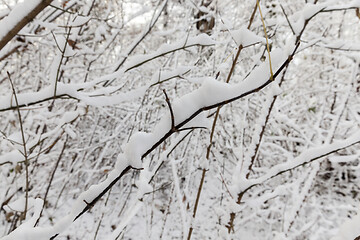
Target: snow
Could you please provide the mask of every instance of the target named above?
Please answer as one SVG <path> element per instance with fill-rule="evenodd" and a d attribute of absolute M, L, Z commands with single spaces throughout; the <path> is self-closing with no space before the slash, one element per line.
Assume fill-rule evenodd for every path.
<path fill-rule="evenodd" d="M 360 1 L 358 0 L 354 0 L 347 3 L 343 3 L 343 2 L 344 1 L 340 1 L 338 2 L 342 2 L 341 4 L 331 4 L 331 0 L 330 3 L 326 8 L 325 11 L 329 11 L 339 9 L 356 8 L 360 8 Z"/>
<path fill-rule="evenodd" d="M 43 1 L 41 0 L 27 0 L 20 3 L 18 3 L 6 17 L 0 21 L 0 39 L 3 39 L 9 32 L 12 29 L 24 18 L 28 15 L 29 15 L 32 10 Z"/>
<path fill-rule="evenodd" d="M 124 71 L 127 71 L 139 65 L 147 62 L 159 56 L 162 56 L 176 50 L 183 49 L 194 46 L 198 45 L 205 46 L 210 46 L 216 44 L 216 40 L 215 42 L 211 37 L 206 34 L 201 34 L 197 36 L 185 38 L 174 43 L 161 45 L 158 49 L 158 50 L 153 53 L 149 54 L 136 55 L 129 58 L 124 68 L 127 69 Z M 121 73 L 120 69 L 118 72 Z"/>
<path fill-rule="evenodd" d="M 300 182 L 304 182 L 303 186 L 299 194 L 299 190 L 297 189 L 294 190 L 294 194 L 292 194 L 293 198 L 293 205 L 292 207 L 284 217 L 284 228 L 286 232 L 288 232 L 293 222 L 295 221 L 299 211 L 303 204 L 309 191 L 311 191 L 311 188 L 315 179 L 317 173 L 318 173 L 320 166 L 319 162 L 314 162 L 316 163 L 312 164 L 311 168 L 304 173 L 303 176 L 306 179 L 299 179 L 303 181 L 298 181 Z M 301 185 L 303 184 L 298 184 Z"/>
<path fill-rule="evenodd" d="M 229 84 L 218 81 L 214 79 L 205 81 L 200 88 L 175 100 L 171 103 L 174 115 L 175 126 L 176 125 L 180 124 L 198 110 L 215 104 L 229 100 L 246 92 L 259 87 L 267 81 L 270 76 L 267 65 L 269 63 L 265 62 L 260 66 L 243 82 L 233 86 Z M 140 159 L 141 155 L 167 133 L 171 126 L 170 115 L 168 112 L 155 128 L 153 134 L 143 133 L 138 133 L 132 136 L 131 139 L 124 149 L 125 153 L 127 154 L 127 158 L 137 166 L 140 164 Z M 274 66 L 276 66 L 287 58 L 277 49 L 273 50 Z M 199 127 L 199 126 L 189 123 L 184 127 Z"/>
<path fill-rule="evenodd" d="M 130 140 L 123 148 L 123 150 L 125 154 L 127 159 L 130 160 L 130 165 L 134 167 L 135 168 L 141 168 L 142 166 L 141 157 L 146 151 L 148 149 L 152 146 L 153 143 L 152 134 L 143 132 L 138 132 L 133 135 Z"/>
<path fill-rule="evenodd" d="M 13 163 L 11 164 L 16 164 L 18 162 L 24 161 L 25 158 L 24 157 L 18 150 L 13 150 L 13 151 L 5 153 L 5 154 L 0 155 L 0 165 L 5 163 L 8 162 Z"/>
<path fill-rule="evenodd" d="M 120 174 L 129 164 L 126 159 L 123 155 L 119 155 L 116 163 L 116 167 L 108 174 L 107 179 L 100 183 L 92 186 L 87 190 L 81 193 L 73 205 L 71 212 L 65 216 L 60 220 L 53 226 L 45 227 L 33 227 L 40 213 L 43 204 L 43 200 L 39 199 L 35 200 L 35 208 L 33 217 L 26 222 L 21 225 L 8 235 L 0 239 L 3 240 L 16 240 L 20 239 L 27 240 L 35 239 L 42 240 L 47 240 L 51 237 L 63 231 L 71 225 L 75 218 L 86 206 L 85 200 L 88 204 L 95 199 L 112 181 L 120 175 Z M 16 202 L 13 207 L 20 207 L 21 202 Z"/>
<path fill-rule="evenodd" d="M 79 16 L 78 15 L 75 19 L 69 26 L 74 27 L 80 27 L 85 24 L 89 22 L 91 18 L 92 17 Z"/>
<path fill-rule="evenodd" d="M 232 85 L 218 81 L 214 79 L 205 81 L 200 88 L 175 100 L 171 103 L 173 111 L 175 126 L 179 125 L 197 111 L 205 107 L 211 106 L 220 102 L 223 102 L 238 96 L 246 92 L 259 87 L 267 81 L 270 76 L 268 68 L 268 62 L 265 62 L 251 73 L 245 81 L 232 86 Z M 128 143 L 123 148 L 127 158 L 132 166 L 139 168 L 141 165 L 141 156 L 165 135 L 171 128 L 170 113 L 167 112 L 151 133 L 140 132 L 133 135 Z M 273 56 L 273 63 L 275 67 L 287 58 L 279 49 L 274 49 L 272 54 Z M 202 125 L 194 124 L 194 119 L 181 127 L 198 127 Z M 204 120 L 207 122 L 207 126 L 210 126 L 209 121 Z M 195 120 L 201 118 L 195 117 Z"/>
<path fill-rule="evenodd" d="M 237 179 L 236 183 L 238 183 L 234 187 L 235 192 L 239 193 L 251 186 L 259 184 L 264 182 L 269 179 L 274 177 L 284 171 L 289 170 L 297 166 L 307 163 L 313 159 L 317 158 L 321 158 L 322 156 L 339 149 L 347 147 L 360 142 L 360 131 L 357 131 L 350 137 L 341 141 L 338 141 L 331 144 L 326 144 L 320 147 L 316 147 L 308 149 L 304 151 L 298 156 L 293 159 L 290 159 L 286 162 L 275 166 L 267 170 L 265 174 L 260 177 L 251 180 L 241 179 Z"/>
<path fill-rule="evenodd" d="M 125 218 L 124 218 L 116 228 L 116 230 L 107 238 L 105 239 L 112 240 L 118 239 L 118 237 L 120 234 L 128 224 L 130 221 L 138 212 L 143 206 L 145 204 L 141 201 L 136 201 L 129 209 L 124 215 L 127 217 Z"/>
<path fill-rule="evenodd" d="M 95 32 L 95 36 L 94 41 L 99 41 L 103 40 L 104 37 L 102 36 L 106 36 L 107 32 L 106 33 L 106 29 L 105 27 L 101 25 L 101 26 L 98 27 Z"/>
<path fill-rule="evenodd" d="M 268 79 L 269 74 L 263 71 L 261 66 L 249 76 L 246 81 L 232 87 L 228 84 L 219 82 L 215 80 L 206 81 L 201 88 L 189 94 L 182 97 L 173 103 L 173 107 L 176 125 L 189 117 L 198 109 L 235 97 L 243 92 L 248 91 L 262 85 Z M 154 133 L 148 133 L 140 132 L 133 135 L 128 143 L 123 147 L 124 153 L 119 155 L 115 170 L 110 172 L 106 180 L 96 185 L 91 186 L 89 189 L 81 194 L 74 205 L 72 210 L 67 217 L 63 218 L 65 222 L 69 219 L 74 219 L 82 210 L 86 205 L 84 200 L 89 203 L 104 189 L 129 165 L 138 168 L 142 168 L 141 156 L 170 129 L 170 123 L 169 114 L 165 114 L 164 118 L 155 128 Z M 274 50 L 273 56 L 274 60 L 274 67 L 283 61 L 287 57 L 282 55 L 278 51 Z M 64 229 L 69 225 L 61 221 L 51 229 L 51 233 L 55 233 Z M 34 233 L 40 228 L 35 228 Z M 266 62 L 262 64 L 266 67 Z M 190 121 L 187 126 L 191 126 Z M 196 127 L 198 125 L 191 125 Z M 61 91 L 61 87 L 58 89 Z"/>
<path fill-rule="evenodd" d="M 357 214 L 357 215 L 343 223 L 340 227 L 338 232 L 337 235 L 330 239 L 333 240 L 350 240 L 354 239 L 359 236 L 360 236 L 360 227 L 359 229 L 360 221 L 360 214 Z"/>
<path fill-rule="evenodd" d="M 302 30 L 304 26 L 306 20 L 308 20 L 331 4 L 330 2 L 324 2 L 326 3 L 317 4 L 307 3 L 303 9 L 299 12 L 296 13 L 290 17 L 291 21 L 290 20 L 293 30 L 294 30 L 296 35 L 298 36 Z"/>
<path fill-rule="evenodd" d="M 35 23 L 48 29 L 49 30 L 55 30 L 58 26 L 57 24 L 53 23 L 46 22 L 39 20 L 35 19 L 34 21 Z"/>
<path fill-rule="evenodd" d="M 163 239 L 186 238 L 189 226 L 194 227 L 193 239 L 223 238 L 236 239 L 240 236 L 247 239 L 285 239 L 313 237 L 319 240 L 325 231 L 327 236 L 335 233 L 337 225 L 353 211 L 358 202 L 351 189 L 353 176 L 357 177 L 359 151 L 357 146 L 346 148 L 360 141 L 358 103 L 356 92 L 358 71 L 358 46 L 354 32 L 359 31 L 346 25 L 355 22 L 354 10 L 335 13 L 320 13 L 305 31 L 294 61 L 287 70 L 284 83 L 280 89 L 278 78 L 270 83 L 269 61 L 261 62 L 265 41 L 261 36 L 261 22 L 257 13 L 254 20 L 256 31 L 252 32 L 243 27 L 250 16 L 254 3 L 246 2 L 232 14 L 233 2 L 218 2 L 216 12 L 218 17 L 225 13 L 224 24 L 215 26 L 211 37 L 206 35 L 192 36 L 195 29 L 190 10 L 174 1 L 163 1 L 156 9 L 147 0 L 143 4 L 114 2 L 105 6 L 86 2 L 75 7 L 82 14 L 94 9 L 88 17 L 76 17 L 70 25 L 75 28 L 95 18 L 80 34 L 72 33 L 71 38 L 84 45 L 78 52 L 66 46 L 65 56 L 70 56 L 61 62 L 61 52 L 66 43 L 61 24 L 77 15 L 64 12 L 54 23 L 46 22 L 54 19 L 46 10 L 43 19 L 32 22 L 26 40 L 27 48 L 21 48 L 0 64 L 0 69 L 11 72 L 17 87 L 19 102 L 22 106 L 35 105 L 21 109 L 29 152 L 31 189 L 28 196 L 43 196 L 48 177 L 57 159 L 62 158 L 51 186 L 44 211 L 38 227 L 33 227 L 43 205 L 40 199 L 29 198 L 27 221 L 4 239 L 47 239 L 58 233 L 75 238 L 94 238 L 93 233 L 98 233 L 97 239 L 135 238 L 154 239 L 164 232 Z M 25 173 L 13 171 L 13 166 L 23 159 L 16 112 L 7 108 L 16 106 L 5 75 L 0 80 L 1 90 L 0 103 L 2 134 L 0 161 L 4 196 L 0 196 L 0 203 L 12 198 L 3 208 L 10 212 L 23 210 Z M 269 6 L 265 19 L 269 24 L 273 41 L 272 58 L 275 72 L 293 51 L 295 38 L 277 7 Z M 359 5 L 359 1 L 326 1 L 318 4 L 306 4 L 302 10 L 289 17 L 297 35 L 301 32 L 305 22 L 320 11 L 324 12 L 344 7 L 353 8 Z M 205 154 L 209 131 L 201 130 L 176 132 L 172 125 L 172 117 L 162 92 L 164 88 L 169 94 L 176 130 L 194 127 L 211 128 L 214 110 L 220 105 L 224 104 L 217 124 L 211 156 L 207 161 Z M 119 181 L 108 196 L 73 224 L 74 219 L 130 166 L 137 169 L 132 176 L 128 175 Z M 244 46 L 255 45 L 242 51 L 230 84 L 224 83 L 224 77 L 230 68 L 231 56 L 221 64 L 228 55 L 235 52 L 233 41 Z M 201 172 L 198 167 L 208 169 L 196 219 L 191 217 Z M 357 216 L 340 228 L 338 239 L 354 238 L 359 220 Z M 152 9 L 155 17 L 163 14 L 155 30 L 141 40 L 147 29 L 136 24 L 151 15 Z M 335 175 L 328 181 L 321 181 L 320 164 L 325 155 L 333 165 Z M 52 102 L 58 70 L 64 71 L 62 81 L 57 83 L 56 97 L 66 97 L 57 100 L 51 110 L 37 102 Z M 260 137 L 271 102 L 279 94 L 262 141 Z M 225 226 L 231 212 L 236 213 L 235 232 L 229 235 Z M 142 17 L 134 19 L 134 24 L 128 25 L 127 4 L 137 7 L 130 10 Z M 257 146 L 258 157 L 249 180 L 246 175 Z M 301 1 L 285 6 L 290 15 L 305 3 Z M 237 193 L 255 185 L 243 196 L 241 204 L 236 204 Z M 313 112 L 308 112 L 306 103 L 322 107 Z M 119 57 L 126 60 L 115 73 L 116 62 Z M 341 37 L 336 38 L 336 29 L 328 27 L 341 25 Z M 54 48 L 55 42 L 48 30 L 54 30 L 59 49 Z M 46 31 L 40 30 L 40 34 L 32 32 L 38 25 L 46 27 Z M 163 142 L 147 157 L 142 157 L 159 142 Z M 350 51 L 342 53 L 323 48 L 339 48 Z M 4 221 L 4 235 L 12 224 Z M 4 56 L 12 49 L 4 48 L 0 55 Z M 166 14 L 158 10 L 167 3 Z M 326 154 L 347 147 L 339 154 Z M 207 46 L 217 44 L 215 48 L 210 49 L 196 46 Z M 338 177 L 347 171 L 346 181 Z M 48 12 L 55 15 L 61 11 L 53 9 Z M 12 145 L 8 140 L 16 140 L 19 144 Z M 319 29 L 325 30 L 327 34 L 317 33 Z M 222 71 L 215 80 L 216 70 Z M 104 87 L 105 80 L 113 84 Z M 340 201 L 343 190 L 346 198 Z M 191 25 L 183 25 L 189 18 Z M 83 74 L 89 74 L 84 83 Z M 335 108 L 328 112 L 332 102 Z M 157 40 L 171 44 L 158 44 Z M 122 11 L 111 14 L 116 8 Z M 312 188 L 315 181 L 319 188 Z M 228 103 L 241 97 L 238 102 Z M 280 174 L 289 170 L 289 174 Z"/>
<path fill-rule="evenodd" d="M 180 186 L 177 167 L 176 164 L 175 159 L 172 159 L 171 162 L 171 166 L 174 184 L 176 193 L 177 203 L 180 210 L 181 220 L 182 224 L 182 228 L 183 232 L 186 232 L 187 228 L 187 223 L 186 225 L 187 220 L 187 216 L 184 204 L 182 200 L 184 193 L 180 190 Z"/>
<path fill-rule="evenodd" d="M 11 210 L 15 211 L 22 212 L 25 210 L 25 196 L 24 198 L 20 198 L 15 201 L 10 202 L 10 203 L 5 206 L 4 206 L 7 211 L 11 211 Z M 35 205 L 35 199 L 33 198 L 28 198 L 28 206 L 31 207 Z"/>
<path fill-rule="evenodd" d="M 127 71 L 152 59 L 176 50 L 197 45 L 209 46 L 217 43 L 204 33 L 195 37 L 191 37 L 173 44 L 162 45 L 158 50 L 151 54 L 135 56 L 130 58 L 124 68 L 125 69 L 120 69 L 116 72 L 102 77 L 90 82 L 79 84 L 66 84 L 59 82 L 57 84 L 56 96 L 66 95 L 83 101 L 88 104 L 100 107 L 117 104 L 121 103 L 125 101 L 130 101 L 143 95 L 146 90 L 151 84 L 148 84 L 141 88 L 132 91 L 127 93 L 116 94 L 112 96 L 100 97 L 91 97 L 93 93 L 78 92 L 81 90 L 89 88 L 108 79 L 112 79 L 121 76 Z M 61 56 L 59 54 L 55 59 L 52 66 L 50 77 L 52 85 L 46 87 L 35 93 L 23 93 L 17 94 L 19 105 L 26 105 L 47 99 L 49 99 L 54 96 L 54 85 Z M 4 96 L 0 96 L 0 110 L 15 106 L 14 98 L 11 94 Z M 185 67 L 181 67 L 171 72 L 165 72 L 165 75 L 161 75 L 159 82 L 166 79 L 167 75 L 172 76 L 185 74 L 191 68 Z M 55 36 L 62 51 L 65 45 L 65 38 L 62 36 Z M 66 47 L 66 56 L 73 56 L 75 53 L 70 47 Z M 94 94 L 104 93 L 95 91 Z"/>
<path fill-rule="evenodd" d="M 65 131 L 72 139 L 76 139 L 77 135 L 72 128 L 68 125 L 64 128 Z"/>
<path fill-rule="evenodd" d="M 341 2 L 339 1 L 331 1 L 331 0 L 326 2 L 317 4 L 307 3 L 304 8 L 300 11 L 292 15 L 290 18 L 291 25 L 297 36 L 299 35 L 304 26 L 305 21 L 310 19 L 318 13 L 321 12 L 331 11 L 333 10 L 351 8 L 359 8 L 360 6 L 360 1 L 358 0 L 351 1 L 350 3 L 340 4 L 335 4 L 335 2 Z"/>
<path fill-rule="evenodd" d="M 334 42 L 326 41 L 322 40 L 321 43 L 316 44 L 322 47 L 333 49 L 340 49 L 354 51 L 360 51 L 360 42 L 344 42 L 343 40 L 333 41 Z"/>
<path fill-rule="evenodd" d="M 358 159 L 359 159 L 360 155 L 360 154 L 356 154 L 354 155 L 338 156 L 333 156 L 329 157 L 329 160 L 333 163 L 341 163 L 352 162 Z"/>
<path fill-rule="evenodd" d="M 33 227 L 40 216 L 41 210 L 43 206 L 43 200 L 39 198 L 35 199 L 29 199 L 29 206 L 34 207 L 34 212 L 32 217 L 28 220 L 22 224 L 8 235 L 0 239 L 5 240 L 16 240 L 23 239 L 21 240 L 42 239 L 48 239 L 43 232 L 37 232 L 33 233 Z M 18 201 L 15 203 L 19 203 L 26 200 L 22 200 L 23 201 Z"/>
<path fill-rule="evenodd" d="M 261 43 L 266 44 L 266 39 L 262 37 L 257 36 L 255 33 L 249 30 L 244 26 L 237 30 L 231 30 L 230 33 L 235 40 L 238 46 L 241 45 L 245 47 L 251 45 L 258 43 Z M 273 41 L 269 40 L 269 44 Z"/>

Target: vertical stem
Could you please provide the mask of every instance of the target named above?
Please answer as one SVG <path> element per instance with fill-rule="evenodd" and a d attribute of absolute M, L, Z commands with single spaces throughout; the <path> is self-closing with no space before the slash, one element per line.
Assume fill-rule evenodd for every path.
<path fill-rule="evenodd" d="M 269 62 L 270 72 L 271 76 L 270 77 L 271 80 L 274 80 L 272 68 L 271 58 L 270 54 L 270 50 L 269 46 L 267 33 L 265 24 L 262 14 L 259 2 L 259 0 L 257 0 L 257 6 L 258 6 L 261 19 L 263 26 L 264 34 L 265 34 L 267 50 L 269 58 Z"/>
<path fill-rule="evenodd" d="M 22 219 L 26 219 L 27 210 L 28 206 L 28 199 L 29 183 L 28 158 L 27 154 L 25 137 L 22 122 L 20 110 L 16 93 L 11 77 L 9 72 L 7 72 L 8 77 L 11 85 L 15 100 L 16 103 L 18 116 L 20 124 L 21 133 L 23 144 L 23 149 L 24 153 L 23 153 L 25 160 L 25 165 L 26 181 L 25 186 L 26 184 L 25 201 L 25 205 Z"/>
<path fill-rule="evenodd" d="M 60 73 L 62 62 L 65 56 L 65 53 L 66 49 L 69 39 L 70 34 L 72 27 L 69 27 L 66 38 L 63 49 L 58 48 L 61 52 L 61 56 L 58 68 L 57 69 L 56 77 L 55 81 L 54 92 L 54 97 L 53 101 L 51 105 L 51 109 L 54 104 L 56 98 L 57 88 L 57 83 L 59 80 Z M 55 34 L 54 37 L 54 38 L 56 42 Z"/>
<path fill-rule="evenodd" d="M 209 160 L 214 134 L 218 117 L 220 112 L 221 106 L 220 106 L 218 107 L 217 108 L 216 113 L 214 118 L 210 135 L 209 144 L 207 148 L 206 159 Z M 204 167 L 202 170 L 202 174 L 196 198 L 193 213 L 193 218 L 195 218 L 198 207 L 198 205 L 200 198 L 203 185 L 207 170 Z M 233 73 L 240 54 L 244 46 L 240 45 L 233 61 L 232 64 L 231 68 L 226 79 L 226 83 L 230 83 L 229 82 Z M 251 26 L 256 12 L 257 6 L 256 4 L 251 15 L 247 29 L 248 28 L 249 30 Z M 193 230 L 193 226 L 189 228 L 188 236 L 187 240 L 190 240 L 192 235 Z"/>

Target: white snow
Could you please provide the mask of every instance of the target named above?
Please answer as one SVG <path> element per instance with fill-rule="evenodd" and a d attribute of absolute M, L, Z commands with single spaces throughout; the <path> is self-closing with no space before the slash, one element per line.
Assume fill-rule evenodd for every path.
<path fill-rule="evenodd" d="M 293 159 L 290 159 L 286 162 L 275 166 L 267 170 L 263 176 L 253 179 L 249 180 L 243 179 L 237 179 L 236 183 L 236 192 L 238 193 L 244 190 L 250 186 L 260 184 L 282 172 L 303 164 L 308 162 L 311 160 L 322 156 L 338 149 L 344 148 L 354 144 L 360 142 L 360 131 L 357 131 L 350 137 L 341 141 L 338 141 L 331 144 L 326 144 L 320 147 L 315 147 L 304 151 L 298 156 Z"/>
<path fill-rule="evenodd" d="M 20 198 L 15 201 L 10 202 L 10 203 L 5 206 L 4 206 L 7 211 L 14 211 L 23 212 L 25 208 L 25 197 L 21 198 Z M 35 202 L 35 199 L 33 198 L 28 198 L 28 206 L 30 207 L 34 206 Z"/>
<path fill-rule="evenodd" d="M 42 239 L 48 239 L 44 233 L 39 231 L 33 231 L 34 229 L 33 227 L 35 224 L 40 215 L 43 204 L 44 203 L 42 199 L 39 198 L 35 199 L 29 199 L 29 205 L 30 207 L 34 207 L 34 211 L 33 216 L 18 227 L 8 235 L 0 239 L 5 240 L 17 240 L 21 239 L 21 240 Z M 22 200 L 20 202 L 24 201 L 26 200 Z M 14 202 L 13 205 L 15 204 Z"/>
<path fill-rule="evenodd" d="M 13 150 L 13 151 L 0 155 L 0 165 L 4 163 L 9 162 L 13 164 L 16 164 L 18 162 L 24 161 L 25 158 L 24 157 L 18 150 Z"/>
<path fill-rule="evenodd" d="M 69 26 L 74 27 L 80 27 L 85 24 L 89 22 L 91 18 L 89 17 L 81 16 L 77 16 L 73 22 L 72 21 L 70 25 L 69 23 Z"/>
<path fill-rule="evenodd" d="M 251 45 L 258 43 L 261 43 L 266 44 L 266 39 L 262 37 L 258 36 L 253 32 L 249 30 L 244 26 L 237 30 L 231 30 L 230 33 L 235 40 L 235 43 L 236 41 L 237 45 L 241 45 L 245 47 Z M 270 43 L 273 41 L 269 40 L 269 44 Z"/>
<path fill-rule="evenodd" d="M 337 235 L 330 239 L 333 240 L 352 240 L 359 236 L 360 236 L 360 227 L 359 229 L 360 223 L 360 214 L 355 215 L 353 218 L 346 221 L 341 225 L 337 234 Z"/>
<path fill-rule="evenodd" d="M 9 15 L 0 21 L 0 39 L 3 39 L 15 25 L 28 15 L 36 6 L 40 4 L 42 0 L 27 0 L 22 2 L 21 2 L 16 5 L 9 14 Z"/>
<path fill-rule="evenodd" d="M 17 239 L 30 240 L 34 239 L 43 240 L 47 240 L 51 237 L 63 231 L 70 226 L 74 219 L 86 206 L 85 200 L 88 204 L 97 196 L 116 178 L 120 175 L 120 174 L 129 164 L 124 155 L 119 155 L 116 163 L 116 167 L 108 174 L 107 179 L 100 183 L 92 186 L 87 190 L 79 195 L 79 196 L 73 205 L 71 212 L 64 217 L 60 220 L 53 226 L 43 227 L 33 227 L 40 213 L 43 202 L 40 198 L 35 201 L 35 208 L 33 217 L 23 224 L 21 225 L 8 235 L 2 238 L 2 240 L 19 240 Z M 18 203 L 13 206 L 18 206 Z"/>

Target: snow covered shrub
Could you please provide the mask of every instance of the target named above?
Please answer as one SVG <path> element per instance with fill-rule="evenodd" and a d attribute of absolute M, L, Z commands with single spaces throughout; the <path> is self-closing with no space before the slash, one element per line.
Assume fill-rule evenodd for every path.
<path fill-rule="evenodd" d="M 352 239 L 360 235 L 356 213 L 359 207 L 360 106 L 359 87 L 360 75 L 359 0 L 333 1 L 268 0 L 260 1 L 206 1 L 170 0 L 148 1 L 84 1 L 4 0 L 0 5 L 0 165 L 1 239 L 331 239 Z"/>

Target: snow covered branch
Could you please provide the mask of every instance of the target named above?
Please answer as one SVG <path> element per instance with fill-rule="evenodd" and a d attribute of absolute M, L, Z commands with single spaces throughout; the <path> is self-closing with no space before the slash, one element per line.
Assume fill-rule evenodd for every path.
<path fill-rule="evenodd" d="M 236 190 L 242 194 L 247 191 L 253 187 L 263 183 L 266 181 L 271 179 L 279 175 L 305 165 L 314 161 L 325 157 L 341 150 L 360 143 L 360 130 L 348 138 L 334 143 L 325 145 L 320 147 L 311 148 L 303 152 L 297 157 L 288 161 L 287 163 L 279 164 L 268 170 L 266 174 L 260 177 L 254 179 L 237 182 L 237 186 L 240 188 Z"/>
<path fill-rule="evenodd" d="M 30 23 L 16 31 L 12 41 L 0 50 L 0 183 L 0 228 L 3 240 L 72 238 L 85 239 L 113 239 L 132 238 L 155 239 L 236 239 L 240 238 L 253 239 L 331 239 L 339 225 L 358 211 L 360 138 L 359 60 L 358 35 L 359 0 L 329 1 L 242 1 L 167 1 L 92 1 L 83 0 L 55 1 L 47 8 L 48 1 L 33 0 L 21 1 L 4 0 L 0 10 L 0 41 L 4 40 L 23 21 Z M 339 239 L 360 234 L 345 224 L 338 235 Z M 211 27 L 203 35 L 198 22 L 211 22 Z M 12 92 L 6 73 L 11 73 Z"/>
<path fill-rule="evenodd" d="M 18 4 L 9 14 L 9 15 L 0 21 L 0 50 L 27 24 L 31 21 L 45 8 L 54 0 L 28 0 Z"/>

